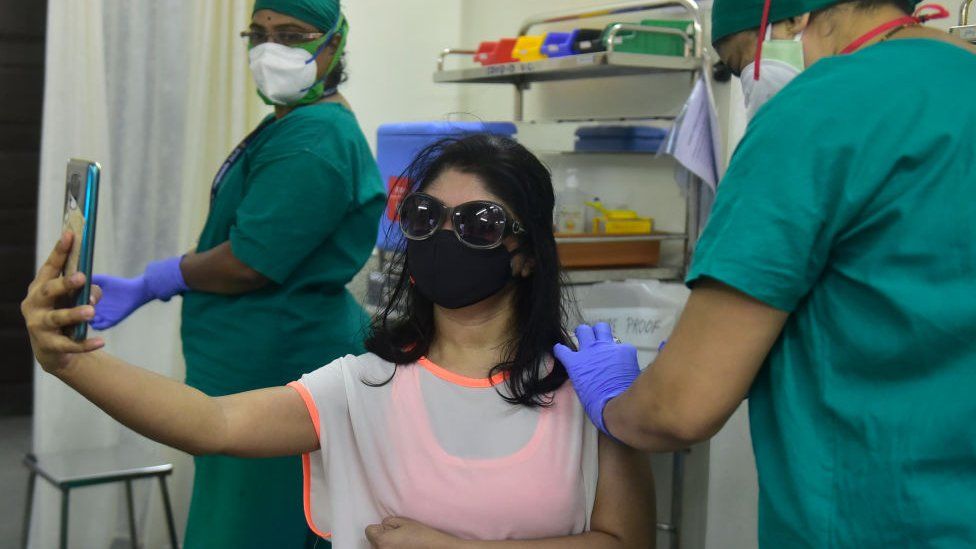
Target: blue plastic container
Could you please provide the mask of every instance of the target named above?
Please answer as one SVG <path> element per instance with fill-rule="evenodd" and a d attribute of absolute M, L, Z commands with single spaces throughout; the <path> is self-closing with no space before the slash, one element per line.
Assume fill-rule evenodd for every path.
<path fill-rule="evenodd" d="M 377 161 L 381 175 L 387 187 L 388 205 L 381 218 L 377 246 L 384 250 L 395 250 L 403 241 L 396 219 L 396 209 L 403 196 L 410 191 L 413 182 L 404 180 L 403 174 L 418 153 L 427 146 L 443 138 L 482 133 L 488 133 L 510 137 L 516 135 L 517 129 L 514 124 L 505 122 L 493 123 L 469 122 L 414 122 L 386 124 L 379 127 L 377 134 Z"/>
<path fill-rule="evenodd" d="M 591 126 L 579 128 L 576 132 L 575 150 L 581 152 L 636 152 L 657 153 L 668 133 L 665 129 L 646 126 Z"/>
<path fill-rule="evenodd" d="M 548 33 L 543 43 L 541 50 L 543 54 L 550 58 L 566 56 L 574 54 L 572 50 L 574 32 L 569 33 L 557 32 L 552 32 Z"/>

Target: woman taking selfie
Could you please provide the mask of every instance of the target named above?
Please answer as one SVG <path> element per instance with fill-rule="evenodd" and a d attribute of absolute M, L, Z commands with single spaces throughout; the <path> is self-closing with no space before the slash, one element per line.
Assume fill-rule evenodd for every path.
<path fill-rule="evenodd" d="M 132 279 L 102 274 L 93 277 L 104 293 L 91 325 L 100 330 L 110 329 L 149 302 L 182 295 L 181 337 L 187 384 L 213 397 L 282 385 L 343 355 L 363 353 L 362 336 L 369 319 L 346 287 L 369 258 L 376 240 L 376 227 L 385 202 L 385 191 L 376 164 L 356 117 L 339 88 L 345 77 L 343 53 L 350 29 L 337 0 L 256 0 L 248 29 L 241 34 L 247 44 L 250 69 L 261 98 L 275 109 L 229 154 L 210 186 L 211 206 L 194 251 L 149 263 L 144 273 Z M 209 455 L 194 459 L 194 482 L 185 539 L 186 548 L 214 549 L 252 547 L 300 548 L 313 538 L 300 508 L 302 464 L 293 456 L 270 459 L 241 459 L 233 456 Z"/>
<path fill-rule="evenodd" d="M 436 144 L 418 156 L 408 175 L 417 187 L 400 204 L 400 224 L 408 243 L 398 262 L 403 271 L 384 311 L 374 320 L 365 355 L 341 358 L 285 386 L 214 398 L 101 353 L 99 339 L 76 343 L 61 334 L 62 327 L 92 319 L 93 308 L 57 309 L 54 302 L 83 285 L 83 276 L 64 279 L 58 275 L 70 238 L 64 237 L 41 270 L 22 306 L 35 354 L 42 366 L 127 426 L 155 440 L 195 454 L 223 454 L 252 457 L 304 454 L 306 516 L 313 531 L 340 547 L 581 547 L 652 547 L 654 531 L 653 484 L 645 457 L 597 434 L 587 422 L 562 365 L 549 355 L 553 344 L 570 342 L 563 326 L 563 302 L 552 222 L 554 198 L 549 171 L 525 149 L 509 139 L 478 135 Z"/>

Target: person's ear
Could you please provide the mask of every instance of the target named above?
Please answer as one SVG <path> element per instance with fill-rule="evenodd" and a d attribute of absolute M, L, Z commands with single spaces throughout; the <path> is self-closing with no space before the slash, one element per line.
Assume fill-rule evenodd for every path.
<path fill-rule="evenodd" d="M 809 12 L 801 15 L 782 20 L 772 25 L 771 38 L 781 40 L 792 40 L 806 29 L 809 24 Z"/>
<path fill-rule="evenodd" d="M 528 278 L 533 272 L 535 265 L 535 260 L 522 253 L 518 253 L 511 258 L 512 277 Z"/>
<path fill-rule="evenodd" d="M 806 13 L 793 17 L 788 20 L 787 27 L 787 31 L 793 36 L 799 35 L 808 28 L 810 20 L 810 13 Z"/>

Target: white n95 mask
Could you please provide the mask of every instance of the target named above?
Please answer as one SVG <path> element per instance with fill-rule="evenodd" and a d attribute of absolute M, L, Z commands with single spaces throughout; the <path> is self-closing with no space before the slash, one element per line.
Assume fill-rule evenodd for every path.
<path fill-rule="evenodd" d="M 296 47 L 291 47 L 272 42 L 266 42 L 250 49 L 248 53 L 250 66 L 257 88 L 268 100 L 277 105 L 292 105 L 302 100 L 317 81 L 317 64 L 314 56 L 304 49 Z"/>
<path fill-rule="evenodd" d="M 802 41 L 802 33 L 797 35 L 793 40 L 769 39 L 771 28 L 769 26 L 763 47 L 759 70 L 759 80 L 755 79 L 755 62 L 749 64 L 743 69 L 740 80 L 744 96 L 748 119 L 752 118 L 763 104 L 764 104 L 783 88 L 804 69 L 804 58 Z"/>
<path fill-rule="evenodd" d="M 768 59 L 762 59 L 760 69 L 760 77 L 758 81 L 753 78 L 754 63 L 750 63 L 743 71 L 743 77 L 740 79 L 744 96 L 748 119 L 752 119 L 760 107 L 786 86 L 786 85 L 800 73 L 792 66 L 779 61 Z"/>

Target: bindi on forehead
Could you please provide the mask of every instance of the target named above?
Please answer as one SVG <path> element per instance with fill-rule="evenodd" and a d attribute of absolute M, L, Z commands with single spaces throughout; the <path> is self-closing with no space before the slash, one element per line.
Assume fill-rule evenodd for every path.
<path fill-rule="evenodd" d="M 271 10 L 261 10 L 254 13 L 252 17 L 252 25 L 268 29 L 294 30 L 300 32 L 318 32 L 315 27 L 292 17 L 277 13 Z"/>

